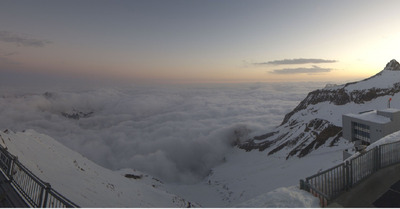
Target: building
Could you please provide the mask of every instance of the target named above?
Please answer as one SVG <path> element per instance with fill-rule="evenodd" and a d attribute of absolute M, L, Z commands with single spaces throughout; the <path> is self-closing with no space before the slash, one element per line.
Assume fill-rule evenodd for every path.
<path fill-rule="evenodd" d="M 358 141 L 364 145 L 368 145 L 378 140 L 387 135 L 400 130 L 400 110 L 398 109 L 389 108 L 384 110 L 373 110 L 357 113 L 359 114 L 346 114 L 342 116 L 343 134 L 344 138 L 350 141 Z"/>

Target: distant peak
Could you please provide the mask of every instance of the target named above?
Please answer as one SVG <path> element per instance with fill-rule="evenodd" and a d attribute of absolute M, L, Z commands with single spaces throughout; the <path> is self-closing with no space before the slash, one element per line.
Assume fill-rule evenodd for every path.
<path fill-rule="evenodd" d="M 398 71 L 400 71 L 400 64 L 394 59 L 393 59 L 386 65 L 385 70 Z"/>

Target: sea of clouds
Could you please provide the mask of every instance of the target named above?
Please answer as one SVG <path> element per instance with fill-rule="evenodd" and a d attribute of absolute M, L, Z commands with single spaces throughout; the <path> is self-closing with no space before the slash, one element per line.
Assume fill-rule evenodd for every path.
<path fill-rule="evenodd" d="M 132 168 L 146 172 L 168 182 L 196 182 L 208 174 L 211 168 L 223 162 L 226 155 L 231 149 L 235 149 L 232 145 L 238 140 L 245 140 L 255 135 L 266 133 L 280 124 L 285 114 L 292 110 L 310 91 L 323 87 L 323 83 L 249 83 L 245 84 L 195 84 L 165 85 L 135 85 L 120 87 L 91 88 L 68 90 L 43 88 L 39 90 L 15 87 L 11 88 L 2 87 L 0 93 L 0 128 L 16 131 L 31 129 L 51 136 L 60 142 L 102 166 L 115 170 L 125 168 Z M 81 114 L 79 120 L 65 117 L 65 114 Z"/>

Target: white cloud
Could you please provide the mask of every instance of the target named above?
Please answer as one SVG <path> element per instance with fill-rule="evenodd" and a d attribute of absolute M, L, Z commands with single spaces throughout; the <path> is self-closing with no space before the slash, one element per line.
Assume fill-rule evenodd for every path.
<path fill-rule="evenodd" d="M 3 90 L 0 96 L 0 113 L 3 117 L 0 121 L 0 128 L 18 131 L 26 129 L 34 129 L 40 132 L 47 134 L 99 164 L 111 169 L 132 168 L 148 172 L 166 181 L 176 181 L 193 182 L 208 174 L 209 170 L 214 166 L 222 162 L 225 155 L 231 148 L 231 144 L 236 140 L 235 130 L 251 130 L 250 135 L 261 134 L 280 124 L 285 114 L 297 105 L 300 100 L 304 98 L 309 91 L 324 85 L 313 83 L 281 84 L 260 84 L 221 84 L 209 86 L 204 85 L 192 86 L 137 86 L 129 88 L 106 88 L 88 91 L 59 92 L 42 94 Z M 75 111 L 86 112 L 93 111 L 93 116 L 77 120 L 69 119 L 62 116 L 62 112 Z"/>
<path fill-rule="evenodd" d="M 254 63 L 252 64 L 259 65 L 281 65 L 306 64 L 315 63 L 313 64 L 326 63 L 332 63 L 339 62 L 336 60 L 321 59 L 311 58 L 307 58 L 309 59 L 303 58 L 300 58 L 296 59 L 290 59 L 276 60 L 265 62 Z"/>
<path fill-rule="evenodd" d="M 332 71 L 332 69 L 330 68 L 322 68 L 318 66 L 313 65 L 311 68 L 299 67 L 301 68 L 287 68 L 274 70 L 270 73 L 277 74 L 304 74 L 302 73 L 311 74 L 320 73 L 324 73 Z"/>
<path fill-rule="evenodd" d="M 0 41 L 8 43 L 13 43 L 17 45 L 17 46 L 36 47 L 43 47 L 48 44 L 50 44 L 53 42 L 46 40 L 42 39 L 38 39 L 26 36 L 26 35 L 15 34 L 15 33 L 8 31 L 0 31 Z"/>

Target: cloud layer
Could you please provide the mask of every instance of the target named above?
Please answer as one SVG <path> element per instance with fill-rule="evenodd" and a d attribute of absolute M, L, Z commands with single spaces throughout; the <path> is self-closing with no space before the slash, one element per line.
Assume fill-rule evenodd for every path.
<path fill-rule="evenodd" d="M 337 60 L 319 59 L 314 59 L 316 58 L 310 59 L 301 58 L 297 59 L 291 59 L 275 60 L 266 62 L 256 63 L 253 64 L 257 65 L 286 65 L 303 64 L 312 64 L 329 63 L 333 63 L 337 62 Z"/>
<path fill-rule="evenodd" d="M 278 69 L 274 70 L 271 72 L 269 73 L 278 74 L 313 74 L 330 72 L 333 69 L 329 68 L 322 68 L 314 65 L 312 68 L 290 68 Z"/>
<path fill-rule="evenodd" d="M 11 32 L 7 31 L 0 31 L 0 41 L 9 43 L 13 43 L 17 45 L 17 46 L 36 47 L 43 47 L 48 44 L 50 44 L 53 42 L 46 40 L 42 40 L 25 36 L 26 35 L 21 35 L 15 34 Z"/>
<path fill-rule="evenodd" d="M 17 63 L 19 62 L 13 61 L 6 56 L 1 56 L 0 54 L 0 65 L 16 65 L 20 63 Z"/>
<path fill-rule="evenodd" d="M 237 139 L 244 140 L 253 135 L 265 133 L 280 123 L 284 115 L 297 105 L 298 101 L 304 98 L 309 91 L 324 85 L 320 84 L 277 84 L 229 84 L 188 86 L 136 86 L 128 88 L 107 88 L 92 90 L 64 92 L 30 93 L 16 89 L 1 88 L 0 93 L 0 128 L 17 131 L 32 129 L 47 134 L 99 164 L 111 169 L 133 168 L 147 172 L 169 182 L 194 182 L 207 175 L 212 167 L 222 162 L 227 152 L 232 149 L 232 145 Z M 83 117 L 78 120 L 64 117 L 62 113 L 72 114 L 78 111 L 85 113 L 94 112 L 90 117 Z"/>

